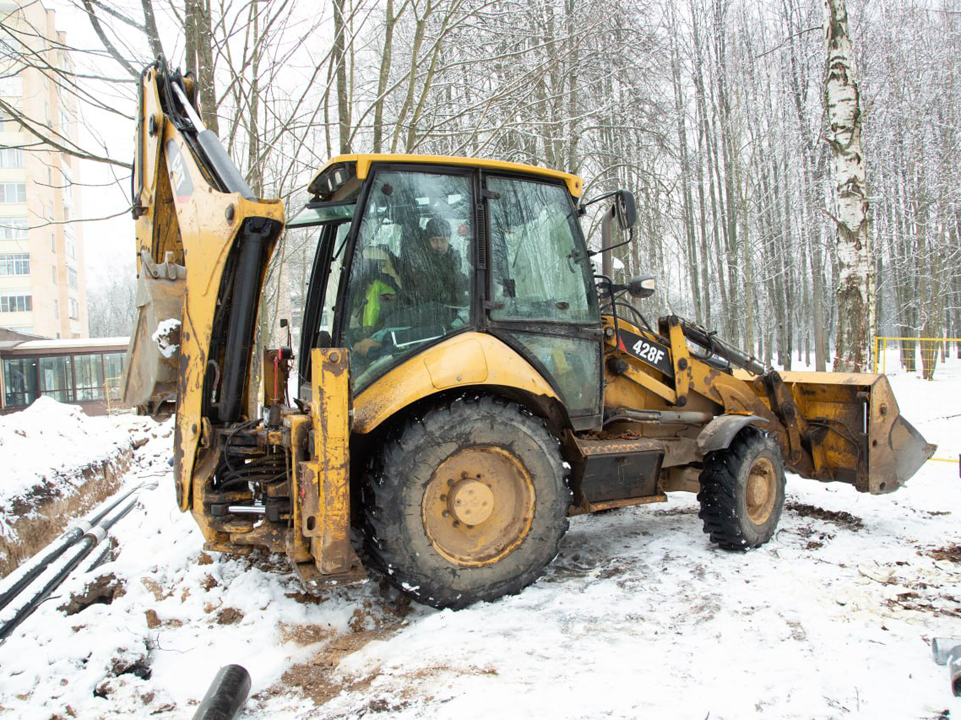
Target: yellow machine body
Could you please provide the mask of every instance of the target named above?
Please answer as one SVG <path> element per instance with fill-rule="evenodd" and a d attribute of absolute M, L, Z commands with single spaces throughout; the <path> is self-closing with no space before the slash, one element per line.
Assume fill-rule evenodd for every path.
<path fill-rule="evenodd" d="M 468 326 L 408 354 L 356 393 L 348 349 L 308 345 L 310 379 L 296 404 L 285 400 L 292 350 L 266 350 L 260 378 L 251 376 L 258 299 L 274 247 L 286 221 L 282 202 L 255 200 L 197 122 L 191 103 L 192 80 L 170 73 L 161 59 L 142 73 L 135 170 L 139 317 L 131 339 L 125 395 L 129 403 L 155 413 L 176 402 L 174 474 L 180 510 L 192 512 L 211 551 L 246 553 L 256 546 L 287 555 L 308 588 L 365 577 L 350 535 L 363 524 L 364 469 L 394 432 L 437 404 L 464 398 L 491 398 L 520 409 L 520 421 L 547 453 L 560 453 L 553 467 L 571 500 L 558 506 L 572 514 L 665 500 L 670 490 L 697 490 L 701 468 L 751 426 L 773 437 L 787 468 L 805 477 L 846 482 L 873 494 L 897 490 L 934 451 L 901 416 L 887 380 L 879 375 L 732 371 L 691 350 L 689 331 L 678 317 L 662 318 L 656 332 L 617 316 L 612 308 L 578 333 L 597 361 L 595 378 L 601 397 L 594 416 L 574 418 L 556 376 L 489 326 Z M 425 528 L 443 537 L 441 555 L 456 564 L 471 511 L 524 529 L 501 547 L 489 528 L 477 531 L 479 554 L 464 554 L 463 568 L 485 568 L 518 554 L 541 509 L 534 505 L 539 480 L 513 455 L 502 466 L 514 469 L 515 480 L 488 483 L 459 460 L 459 478 L 432 478 L 425 487 L 437 513 L 423 505 Z M 436 156 L 345 155 L 333 159 L 311 180 L 308 210 L 358 196 L 380 166 L 451 167 L 461 172 L 500 173 L 564 189 L 573 211 L 584 187 L 576 175 L 500 161 Z M 474 458 L 490 472 L 507 450 L 484 443 L 460 458 Z M 523 506 L 486 509 L 501 487 L 523 499 Z M 558 351 L 552 356 L 566 366 L 574 359 Z"/>

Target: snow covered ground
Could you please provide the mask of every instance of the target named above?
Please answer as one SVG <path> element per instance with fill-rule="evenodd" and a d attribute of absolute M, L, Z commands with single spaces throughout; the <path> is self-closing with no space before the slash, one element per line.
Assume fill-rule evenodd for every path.
<path fill-rule="evenodd" d="M 961 717 L 961 700 L 951 697 L 945 669 L 931 659 L 930 639 L 941 636 L 961 637 L 961 490 L 957 464 L 930 461 L 902 491 L 883 497 L 862 496 L 848 487 L 788 478 L 788 503 L 777 536 L 763 548 L 743 555 L 718 551 L 702 535 L 695 497 L 675 494 L 668 503 L 573 519 L 560 555 L 542 579 L 518 596 L 452 613 L 416 606 L 378 582 L 332 591 L 323 599 L 305 597 L 286 567 L 266 559 L 230 559 L 205 555 L 193 519 L 178 512 L 167 465 L 172 441 L 169 422 L 139 452 L 129 482 L 163 473 L 158 488 L 141 494 L 143 507 L 116 525 L 120 554 L 92 575 L 115 578 L 111 602 L 101 602 L 69 616 L 59 609 L 94 576 L 70 580 L 0 647 L 0 714 L 15 717 L 190 717 L 220 665 L 239 662 L 252 673 L 253 688 L 242 718 L 329 718 L 375 716 L 395 718 L 761 718 L 876 718 Z M 937 457 L 956 458 L 961 449 L 961 371 L 946 368 L 932 384 L 906 375 L 891 379 L 902 411 L 930 441 L 941 444 Z"/>
<path fill-rule="evenodd" d="M 83 472 L 90 465 L 119 460 L 123 453 L 131 448 L 132 441 L 145 426 L 143 419 L 130 415 L 111 417 L 91 417 L 84 414 L 79 406 L 61 404 L 48 397 L 41 397 L 25 410 L 0 417 L 0 458 L 3 464 L 3 475 L 0 481 L 0 537 L 12 543 L 16 541 L 16 528 L 9 520 L 26 512 L 32 512 L 46 500 L 65 497 L 76 494 L 88 479 Z"/>
<path fill-rule="evenodd" d="M 131 415 L 92 417 L 86 415 L 79 406 L 62 404 L 44 395 L 23 411 L 0 417 L 0 453 L 3 459 L 4 476 L 0 486 L 0 508 L 7 508 L 12 500 L 43 484 L 60 483 L 68 485 L 76 481 L 74 470 L 90 463 L 108 459 L 131 446 L 131 429 L 142 424 L 141 420 Z"/>

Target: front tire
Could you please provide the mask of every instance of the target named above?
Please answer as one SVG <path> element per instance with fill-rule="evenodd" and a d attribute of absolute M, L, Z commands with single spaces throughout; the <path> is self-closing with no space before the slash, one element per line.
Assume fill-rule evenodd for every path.
<path fill-rule="evenodd" d="M 704 460 L 704 469 L 700 475 L 700 489 L 698 497 L 704 532 L 710 535 L 711 541 L 728 550 L 744 550 L 764 545 L 773 535 L 783 509 L 785 492 L 785 477 L 783 460 L 778 445 L 771 437 L 754 427 L 748 427 L 740 432 L 727 449 L 709 453 Z"/>
<path fill-rule="evenodd" d="M 536 580 L 556 554 L 568 526 L 567 513 L 571 500 L 559 444 L 542 420 L 517 404 L 482 395 L 441 404 L 409 419 L 391 434 L 371 466 L 365 492 L 368 554 L 392 584 L 418 601 L 439 608 L 461 608 L 480 600 L 488 601 L 518 592 Z"/>

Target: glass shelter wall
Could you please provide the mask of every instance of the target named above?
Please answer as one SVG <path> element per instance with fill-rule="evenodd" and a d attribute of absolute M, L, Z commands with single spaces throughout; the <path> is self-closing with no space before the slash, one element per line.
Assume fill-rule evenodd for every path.
<path fill-rule="evenodd" d="M 122 394 L 121 380 L 125 366 L 125 353 L 116 351 L 63 354 L 62 350 L 57 354 L 46 355 L 10 356 L 2 358 L 4 410 L 24 408 L 42 395 L 64 403 L 105 402 L 108 398 L 112 401 L 120 401 Z"/>

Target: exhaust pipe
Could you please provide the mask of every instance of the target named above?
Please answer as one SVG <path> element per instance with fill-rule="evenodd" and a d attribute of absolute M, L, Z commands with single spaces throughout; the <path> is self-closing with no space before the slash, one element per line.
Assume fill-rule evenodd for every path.
<path fill-rule="evenodd" d="M 251 688 L 251 679 L 247 670 L 240 665 L 232 664 L 221 668 L 218 672 L 196 712 L 193 720 L 232 720 L 243 705 Z"/>

